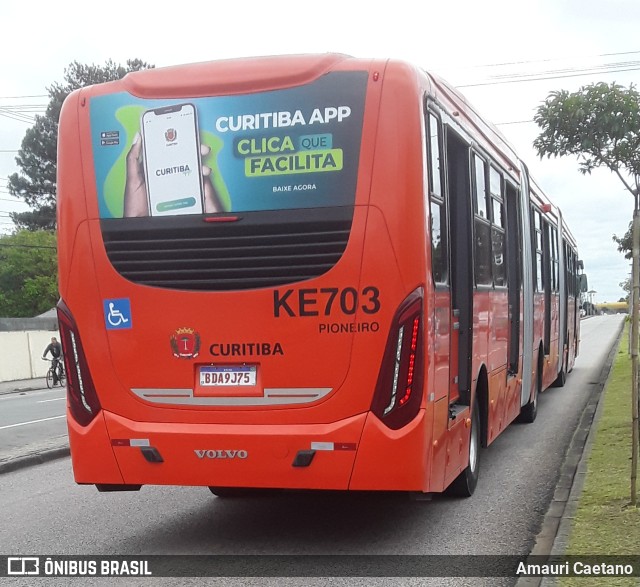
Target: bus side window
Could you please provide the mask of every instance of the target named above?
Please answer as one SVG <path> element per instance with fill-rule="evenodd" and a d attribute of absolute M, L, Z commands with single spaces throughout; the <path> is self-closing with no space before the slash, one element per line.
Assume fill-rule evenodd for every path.
<path fill-rule="evenodd" d="M 489 217 L 487 211 L 487 199 L 486 195 L 487 189 L 486 180 L 485 161 L 476 154 L 474 154 L 474 197 L 475 195 L 474 242 L 475 247 L 474 254 L 474 269 L 476 285 L 493 285 L 491 269 L 492 264 L 491 257 L 491 230 Z"/>
<path fill-rule="evenodd" d="M 441 157 L 441 142 L 442 132 L 440 122 L 433 114 L 428 113 L 428 155 L 430 220 L 432 263 L 432 271 L 435 283 L 447 284 L 448 280 L 447 216 L 442 187 L 442 179 L 441 175 L 443 167 Z"/>
<path fill-rule="evenodd" d="M 559 291 L 559 260 L 558 237 L 558 232 L 556 226 L 551 226 L 551 271 L 552 291 L 557 292 Z"/>
<path fill-rule="evenodd" d="M 446 229 L 444 209 L 443 203 L 432 198 L 430 203 L 431 221 L 432 270 L 435 283 L 447 283 L 447 272 L 446 241 Z"/>
<path fill-rule="evenodd" d="M 486 196 L 485 163 L 477 154 L 474 154 L 475 182 L 475 211 L 478 216 L 485 219 L 488 219 Z"/>
<path fill-rule="evenodd" d="M 505 240 L 505 236 L 506 220 L 504 212 L 502 175 L 494 168 L 490 166 L 490 177 L 489 179 L 492 220 L 491 236 L 493 281 L 495 286 L 506 286 Z"/>
<path fill-rule="evenodd" d="M 433 114 L 429 113 L 428 118 L 428 135 L 429 139 L 428 146 L 430 195 L 442 199 L 442 187 L 441 172 L 442 168 L 440 142 L 441 140 L 441 127 L 438 119 Z"/>
<path fill-rule="evenodd" d="M 536 282 L 536 289 L 539 293 L 543 291 L 543 256 L 542 229 L 540 212 L 536 208 L 532 207 L 532 213 L 533 233 L 535 256 L 533 260 L 534 262 L 534 268 L 533 266 Z"/>

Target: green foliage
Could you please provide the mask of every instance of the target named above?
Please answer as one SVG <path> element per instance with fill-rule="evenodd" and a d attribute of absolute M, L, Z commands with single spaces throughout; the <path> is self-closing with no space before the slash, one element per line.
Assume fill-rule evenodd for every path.
<path fill-rule="evenodd" d="M 58 298 L 56 248 L 56 239 L 54 231 L 31 231 L 23 230 L 12 235 L 0 236 L 0 317 L 29 317 L 38 315 L 54 307 Z"/>
<path fill-rule="evenodd" d="M 632 290 L 631 278 L 629 276 L 628 278 L 624 280 L 625 281 L 619 283 L 619 286 L 626 292 L 628 297 L 631 294 Z M 627 301 L 626 297 L 620 301 Z"/>
<path fill-rule="evenodd" d="M 50 100 L 44 116 L 36 116 L 36 121 L 33 127 L 26 131 L 16 162 L 22 172 L 10 175 L 8 184 L 9 192 L 13 195 L 21 198 L 32 207 L 32 211 L 11 214 L 11 218 L 19 229 L 35 230 L 55 228 L 56 218 L 56 176 L 58 121 L 63 102 L 72 91 L 86 86 L 120 79 L 129 72 L 150 68 L 154 66 L 137 59 L 126 61 L 126 67 L 109 60 L 102 66 L 81 64 L 74 60 L 65 70 L 63 83 L 56 82 L 47 90 Z"/>
<path fill-rule="evenodd" d="M 633 222 L 630 223 L 627 231 L 622 238 L 614 234 L 612 238 L 617 244 L 619 252 L 625 252 L 625 259 L 632 259 L 632 242 Z"/>
<path fill-rule="evenodd" d="M 533 144 L 540 157 L 575 155 L 579 162 L 579 170 L 583 173 L 589 173 L 597 167 L 605 167 L 616 173 L 629 191 L 634 194 L 638 188 L 637 179 L 640 175 L 640 93 L 631 85 L 628 89 L 615 83 L 607 84 L 603 82 L 584 86 L 574 93 L 563 90 L 552 92 L 537 110 L 533 120 L 541 127 L 541 132 Z"/>

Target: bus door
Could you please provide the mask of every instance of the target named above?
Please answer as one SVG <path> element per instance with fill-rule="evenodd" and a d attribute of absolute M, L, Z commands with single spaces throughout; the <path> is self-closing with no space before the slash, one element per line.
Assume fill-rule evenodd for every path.
<path fill-rule="evenodd" d="M 430 186 L 429 190 L 432 272 L 435 288 L 433 315 L 434 319 L 434 373 L 435 401 L 447 401 L 449 422 L 449 427 L 455 424 L 457 415 L 470 405 L 472 310 L 473 295 L 469 159 L 469 146 L 449 127 L 443 125 L 434 113 L 429 111 L 427 125 Z"/>
<path fill-rule="evenodd" d="M 431 272 L 435 288 L 433 310 L 434 338 L 433 342 L 434 378 L 434 401 L 439 404 L 440 425 L 444 426 L 446 407 L 458 399 L 457 384 L 457 350 L 458 346 L 456 325 L 457 319 L 453 314 L 451 304 L 450 230 L 449 225 L 449 209 L 447 193 L 447 179 L 444 170 L 446 166 L 442 123 L 434 112 L 428 110 L 427 121 L 429 188 L 429 205 L 431 252 Z"/>
<path fill-rule="evenodd" d="M 449 231 L 451 243 L 450 262 L 451 311 L 452 321 L 450 351 L 450 416 L 452 426 L 458 413 L 471 404 L 471 384 L 472 380 L 471 367 L 472 356 L 473 296 L 474 289 L 473 272 L 473 258 L 470 165 L 470 147 L 449 127 L 446 137 L 447 180 L 450 209 L 449 220 Z"/>
<path fill-rule="evenodd" d="M 557 281 L 556 286 L 559 293 L 559 308 L 558 367 L 557 372 L 559 376 L 565 367 L 565 349 L 567 349 L 567 355 L 569 346 L 568 323 L 568 302 L 567 279 L 567 264 L 565 240 L 563 237 L 563 219 L 561 213 L 559 213 L 558 226 L 555 238 L 556 250 L 556 277 Z"/>
<path fill-rule="evenodd" d="M 542 273 L 543 277 L 544 301 L 544 334 L 543 339 L 544 355 L 548 356 L 550 352 L 552 312 L 552 283 L 551 242 L 552 238 L 550 224 L 545 220 L 542 221 L 543 235 L 543 266 Z"/>
<path fill-rule="evenodd" d="M 520 160 L 520 177 L 519 208 L 522 219 L 521 225 L 522 235 L 521 245 L 522 259 L 522 326 L 522 365 L 521 376 L 522 380 L 521 393 L 521 406 L 525 406 L 529 402 L 531 391 L 532 380 L 534 317 L 534 255 L 537 263 L 536 246 L 532 247 L 532 233 L 533 227 L 531 222 L 530 193 L 528 170 L 525 164 Z"/>
<path fill-rule="evenodd" d="M 437 442 L 432 461 L 431 487 L 444 487 L 460 471 L 462 456 L 458 450 L 465 430 L 463 413 L 469 408 L 470 401 L 473 282 L 472 276 L 469 147 L 450 127 L 444 125 L 430 112 L 427 125 L 429 141 L 428 145 L 430 180 L 430 215 L 432 271 L 435 288 L 433 313 L 434 335 L 434 392 L 435 410 L 433 438 Z"/>
<path fill-rule="evenodd" d="M 522 215 L 519 208 L 519 196 L 516 188 L 507 181 L 506 183 L 505 198 L 507 222 L 506 238 L 507 242 L 507 279 L 509 323 L 509 337 L 507 370 L 509 377 L 518 374 L 521 343 L 521 287 L 522 277 L 521 262 L 522 258 L 521 243 L 522 239 L 521 220 Z"/>

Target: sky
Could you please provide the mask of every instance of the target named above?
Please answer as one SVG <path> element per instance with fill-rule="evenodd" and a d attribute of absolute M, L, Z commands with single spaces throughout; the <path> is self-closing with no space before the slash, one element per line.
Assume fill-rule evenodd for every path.
<path fill-rule="evenodd" d="M 0 232 L 7 232 L 13 227 L 6 214 L 28 208 L 7 194 L 6 177 L 18 170 L 14 160 L 26 130 L 30 127 L 29 117 L 43 112 L 47 102 L 46 88 L 63 78 L 65 67 L 72 62 L 103 64 L 108 58 L 121 63 L 137 57 L 157 67 L 246 56 L 337 52 L 363 58 L 399 58 L 441 75 L 460 90 L 484 117 L 497 124 L 549 198 L 561 209 L 566 222 L 576 239 L 595 302 L 614 301 L 625 295 L 618 284 L 630 275 L 630 262 L 618 251 L 611 235 L 623 235 L 632 216 L 633 200 L 618 178 L 603 169 L 583 177 L 574 158 L 540 160 L 531 146 L 539 131 L 532 119 L 535 111 L 553 89 L 574 91 L 587 83 L 614 82 L 627 86 L 640 80 L 640 3 L 636 0 L 530 0 L 525 3 L 501 0 L 443 2 L 398 0 L 384 3 L 375 0 L 367 3 L 328 0 L 318 3 L 287 0 L 227 2 L 196 2 L 186 0 L 176 3 L 113 0 L 99 5 L 77 1 L 1 0 L 0 13 Z"/>

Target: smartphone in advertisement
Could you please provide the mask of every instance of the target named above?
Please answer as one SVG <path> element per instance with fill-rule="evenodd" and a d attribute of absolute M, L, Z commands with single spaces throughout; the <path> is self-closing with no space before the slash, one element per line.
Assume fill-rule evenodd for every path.
<path fill-rule="evenodd" d="M 184 103 L 144 111 L 141 119 L 144 153 L 144 167 L 150 216 L 162 216 L 188 214 L 202 214 L 204 210 L 199 136 L 196 110 L 194 104 Z"/>

